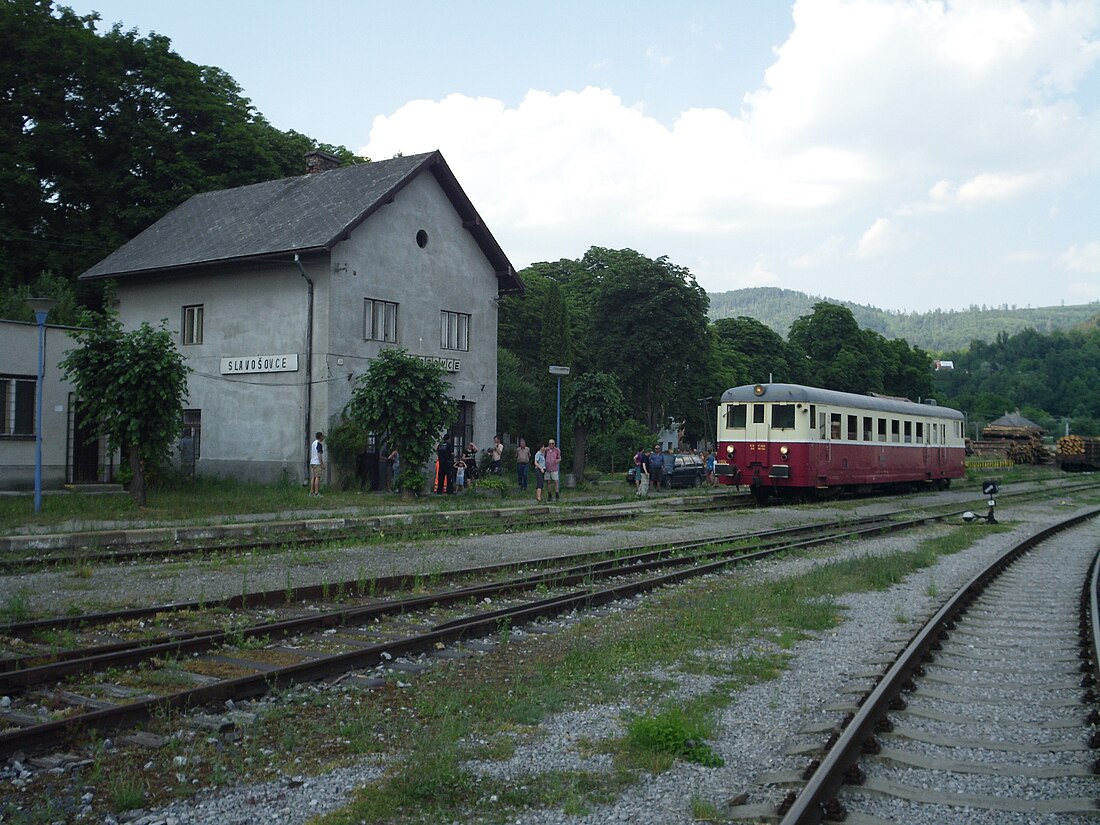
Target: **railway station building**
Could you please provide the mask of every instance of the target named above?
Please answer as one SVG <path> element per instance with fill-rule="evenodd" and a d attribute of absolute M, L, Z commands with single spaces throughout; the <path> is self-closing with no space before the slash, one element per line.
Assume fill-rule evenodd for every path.
<path fill-rule="evenodd" d="M 81 280 L 113 279 L 119 317 L 126 329 L 166 319 L 190 368 L 179 456 L 183 471 L 261 481 L 304 480 L 314 431 L 328 431 L 350 398 L 355 382 L 382 349 L 396 347 L 444 366 L 459 413 L 450 435 L 460 450 L 468 441 L 489 444 L 496 429 L 497 306 L 500 295 L 524 289 L 516 272 L 438 151 L 339 168 L 337 158 L 318 152 L 308 155 L 306 175 L 196 195 L 87 271 Z M 364 472 L 377 483 L 379 456 L 386 445 L 376 444 L 363 462 Z"/>
<path fill-rule="evenodd" d="M 113 480 L 112 456 L 96 432 L 75 410 L 73 389 L 57 365 L 75 344 L 70 327 L 47 324 L 43 331 L 43 375 L 41 420 L 37 410 L 39 329 L 36 323 L 0 320 L 0 491 L 24 491 L 33 489 L 38 435 L 42 437 L 42 484 L 44 489 L 58 488 L 66 484 L 94 484 Z"/>

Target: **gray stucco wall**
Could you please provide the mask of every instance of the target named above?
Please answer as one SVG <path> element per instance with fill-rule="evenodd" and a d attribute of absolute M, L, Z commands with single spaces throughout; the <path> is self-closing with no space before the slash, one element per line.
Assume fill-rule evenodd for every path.
<path fill-rule="evenodd" d="M 431 174 L 422 174 L 333 250 L 330 304 L 330 349 L 325 366 L 328 376 L 362 375 L 382 347 L 393 345 L 364 340 L 364 299 L 398 302 L 398 345 L 413 355 L 454 359 L 462 362 L 457 372 L 446 374 L 453 388 L 452 397 L 474 403 L 474 442 L 488 446 L 496 427 L 497 281 L 494 271 Z M 442 310 L 470 315 L 469 351 L 446 350 L 441 347 L 440 320 Z M 353 382 L 336 380 L 329 385 L 329 416 L 337 415 L 350 398 Z M 423 248 L 417 244 L 417 233 L 426 232 L 427 242 Z"/>
<path fill-rule="evenodd" d="M 293 261 L 253 265 L 229 271 L 202 271 L 120 283 L 118 293 L 120 318 L 128 330 L 147 320 L 155 324 L 165 317 L 191 372 L 185 408 L 201 410 L 201 447 L 196 469 L 200 474 L 267 480 L 277 479 L 284 473 L 296 479 L 304 473 L 305 366 L 308 286 Z M 297 371 L 222 374 L 222 359 L 292 354 L 298 357 Z M 182 344 L 183 306 L 203 305 L 203 343 Z"/>
<path fill-rule="evenodd" d="M 71 390 L 57 365 L 74 345 L 69 328 L 46 326 L 43 392 L 42 466 L 42 488 L 59 488 L 65 483 L 68 453 L 68 397 Z M 0 320 L 0 374 L 36 378 L 38 369 L 38 328 L 36 324 Z M 0 490 L 33 490 L 36 442 L 34 437 L 0 437 Z"/>

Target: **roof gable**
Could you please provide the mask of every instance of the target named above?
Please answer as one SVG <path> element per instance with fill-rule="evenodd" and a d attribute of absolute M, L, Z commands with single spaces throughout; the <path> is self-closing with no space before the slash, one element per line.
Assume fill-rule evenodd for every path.
<path fill-rule="evenodd" d="M 486 227 L 440 153 L 436 151 L 206 193 L 193 196 L 81 275 L 82 280 L 121 277 L 295 253 L 328 251 L 422 172 L 431 171 L 497 274 L 500 291 L 523 290 L 522 284 L 504 253 Z"/>

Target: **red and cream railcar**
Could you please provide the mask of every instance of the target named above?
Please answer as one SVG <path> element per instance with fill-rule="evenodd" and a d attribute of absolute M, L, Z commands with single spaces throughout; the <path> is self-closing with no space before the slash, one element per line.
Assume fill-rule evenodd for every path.
<path fill-rule="evenodd" d="M 964 416 L 959 410 L 891 398 L 852 394 L 792 384 L 758 384 L 732 388 L 723 393 L 718 411 L 716 476 L 721 484 L 746 485 L 761 502 L 772 495 L 788 497 L 827 497 L 845 490 L 924 483 L 941 489 L 964 474 Z"/>

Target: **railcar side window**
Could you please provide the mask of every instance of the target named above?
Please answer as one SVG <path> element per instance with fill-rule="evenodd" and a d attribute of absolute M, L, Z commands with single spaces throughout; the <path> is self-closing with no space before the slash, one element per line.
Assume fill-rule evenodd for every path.
<path fill-rule="evenodd" d="M 858 441 L 858 416 L 854 415 L 847 415 L 847 440 L 854 441 Z"/>
<path fill-rule="evenodd" d="M 880 442 L 887 442 L 887 420 L 884 418 L 877 418 L 877 440 Z"/>
<path fill-rule="evenodd" d="M 900 422 L 896 419 L 890 419 L 891 427 L 891 442 L 896 443 L 900 442 Z"/>
<path fill-rule="evenodd" d="M 873 427 L 873 418 L 865 416 L 862 420 L 863 421 L 862 438 L 863 441 L 868 442 L 872 441 Z"/>
<path fill-rule="evenodd" d="M 838 413 L 832 413 L 830 419 L 830 438 L 838 441 L 841 437 L 842 416 Z"/>
<path fill-rule="evenodd" d="M 726 427 L 730 429 L 744 429 L 746 426 L 746 405 L 742 404 L 728 404 L 726 412 Z"/>
<path fill-rule="evenodd" d="M 907 419 L 904 423 L 904 443 L 912 443 L 912 422 Z"/>
<path fill-rule="evenodd" d="M 822 440 L 826 440 L 827 436 L 827 414 L 823 410 L 819 418 L 819 438 Z"/>
<path fill-rule="evenodd" d="M 924 443 L 924 422 L 916 422 L 916 443 Z"/>
<path fill-rule="evenodd" d="M 937 424 L 933 423 L 930 428 L 931 432 L 931 444 L 939 444 L 939 427 Z"/>
<path fill-rule="evenodd" d="M 772 428 L 781 429 L 793 429 L 795 426 L 795 406 L 792 404 L 772 404 L 772 419 L 771 424 Z"/>
<path fill-rule="evenodd" d="M 753 404 L 753 424 L 761 424 L 765 423 L 765 415 L 764 404 Z"/>
<path fill-rule="evenodd" d="M 816 405 L 810 403 L 809 408 L 809 427 L 812 432 L 817 426 Z"/>

